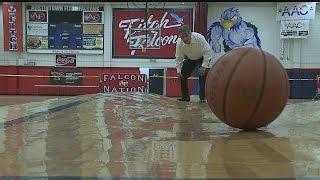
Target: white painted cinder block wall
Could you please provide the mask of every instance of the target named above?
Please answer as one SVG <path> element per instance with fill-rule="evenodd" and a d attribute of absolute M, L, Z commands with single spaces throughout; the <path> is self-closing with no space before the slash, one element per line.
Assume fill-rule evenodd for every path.
<path fill-rule="evenodd" d="M 310 36 L 306 39 L 299 39 L 281 40 L 279 35 L 280 31 L 280 23 L 276 19 L 276 2 L 231 2 L 208 2 L 208 27 L 217 19 L 224 10 L 230 7 L 236 7 L 240 9 L 240 14 L 244 20 L 252 23 L 258 27 L 258 34 L 261 40 L 262 48 L 278 57 L 285 68 L 320 68 L 320 52 L 319 48 L 320 44 L 320 10 L 319 3 L 317 3 L 316 14 L 315 19 L 310 21 Z M 175 67 L 173 59 L 157 59 L 151 62 L 150 59 L 112 59 L 112 8 L 127 8 L 126 3 L 114 3 L 104 2 L 103 5 L 105 9 L 105 28 L 104 55 L 87 55 L 81 54 L 77 55 L 77 65 L 80 67 L 146 67 L 150 68 L 171 67 Z M 22 53 L 12 53 L 3 51 L 3 30 L 2 5 L 0 5 L 0 65 L 23 65 L 26 60 L 35 61 L 38 66 L 55 66 L 55 54 L 32 54 L 24 52 Z M 168 2 L 165 7 L 180 8 L 193 8 L 195 3 L 187 3 L 183 5 L 176 2 Z M 25 45 L 25 33 L 23 33 L 23 40 Z M 25 32 L 25 24 L 23 24 L 23 32 Z M 23 3 L 23 11 L 24 9 L 26 3 Z M 95 4 L 99 4 L 99 2 L 92 2 Z M 23 18 L 25 18 L 25 13 L 23 13 Z"/>
<path fill-rule="evenodd" d="M 316 16 L 310 23 L 310 36 L 306 39 L 294 39 L 280 40 L 280 22 L 276 20 L 276 12 L 277 2 L 240 2 L 236 3 L 222 2 L 208 2 L 208 27 L 215 21 L 219 20 L 221 13 L 225 10 L 232 7 L 238 8 L 241 16 L 243 20 L 250 22 L 258 28 L 258 35 L 261 40 L 261 48 L 276 56 L 284 66 L 286 68 L 320 68 L 320 52 L 319 48 L 320 44 L 320 10 L 319 3 L 317 3 Z"/>
<path fill-rule="evenodd" d="M 297 42 L 301 44 L 301 55 L 300 60 L 301 58 L 301 63 L 300 67 L 303 68 L 320 68 L 320 3 L 316 3 L 316 15 L 314 20 L 311 20 L 310 25 L 310 36 L 308 39 L 304 39 L 299 42 Z M 295 49 L 292 51 L 299 51 L 299 49 Z"/>
<path fill-rule="evenodd" d="M 152 59 L 152 61 L 149 59 L 134 59 L 116 58 L 112 58 L 112 23 L 113 17 L 112 12 L 112 8 L 128 8 L 127 3 L 123 2 L 112 2 L 114 3 L 106 2 L 101 3 L 97 2 L 91 2 L 93 3 L 86 2 L 86 4 L 104 5 L 104 16 L 104 55 L 93 55 L 77 54 L 77 66 L 80 67 L 130 67 L 153 68 L 158 68 L 175 67 L 174 59 Z M 25 60 L 35 61 L 37 66 L 55 66 L 55 54 L 31 54 L 26 52 L 20 53 L 13 53 L 3 52 L 3 48 L 0 51 L 0 65 L 23 65 Z M 194 2 L 183 3 L 175 2 L 165 2 L 165 8 L 193 8 L 195 4 Z M 25 28 L 26 28 L 24 23 L 23 26 L 24 52 L 25 50 Z M 3 47 L 3 34 L 2 29 L 0 32 L 1 47 Z M 130 8 L 137 8 L 132 3 L 128 3 Z M 31 2 L 29 3 L 23 3 L 23 12 L 26 4 L 32 4 Z M 163 8 L 162 2 L 156 7 Z M 138 3 L 134 3 L 139 5 L 140 8 L 143 8 L 144 6 Z M 3 23 L 2 18 L 0 20 L 1 27 Z M 68 3 L 68 5 L 72 5 L 77 3 Z M 25 13 L 23 13 L 23 19 L 25 19 Z M 2 7 L 0 11 L 2 17 Z M 48 2 L 43 4 L 49 4 Z"/>

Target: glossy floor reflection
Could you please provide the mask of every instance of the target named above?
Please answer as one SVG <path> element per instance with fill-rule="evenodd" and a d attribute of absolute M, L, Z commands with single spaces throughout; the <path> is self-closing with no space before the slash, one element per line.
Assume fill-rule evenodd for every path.
<path fill-rule="evenodd" d="M 7 96 L 9 95 L 0 95 L 0 107 L 3 106 L 18 104 L 21 104 L 30 102 L 43 101 L 43 100 L 55 98 L 55 96 L 29 96 L 13 95 Z M 63 98 L 61 95 L 59 98 Z"/>
<path fill-rule="evenodd" d="M 194 102 L 178 102 L 174 99 L 157 95 L 133 93 L 134 94 L 102 94 L 63 98 L 54 98 L 41 101 L 0 107 L 0 176 L 47 177 L 98 177 L 102 179 L 107 179 L 111 177 L 138 178 L 184 178 L 249 179 L 265 178 L 274 179 L 302 179 L 307 178 L 320 179 L 320 110 L 320 101 L 310 101 L 298 103 L 292 102 L 288 104 L 282 114 L 269 126 L 254 132 L 243 132 L 221 123 L 213 114 L 205 103 Z"/>

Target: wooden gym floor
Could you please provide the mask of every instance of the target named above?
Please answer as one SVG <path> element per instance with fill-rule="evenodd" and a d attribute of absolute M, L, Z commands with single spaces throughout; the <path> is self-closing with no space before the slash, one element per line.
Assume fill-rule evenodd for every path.
<path fill-rule="evenodd" d="M 213 114 L 206 103 L 200 103 L 194 98 L 189 102 L 178 102 L 173 98 L 156 95 L 135 93 L 129 94 L 122 94 L 101 94 L 72 97 L 48 97 L 0 96 L 0 176 L 20 177 L 32 179 L 36 177 L 43 178 L 49 177 L 59 179 L 63 177 L 108 179 L 112 177 L 135 178 L 179 178 L 249 179 L 267 178 L 272 179 L 320 179 L 320 174 L 320 110 L 320 101 L 296 101 L 290 100 L 282 114 L 272 123 L 259 131 L 251 132 L 243 132 L 221 123 Z"/>

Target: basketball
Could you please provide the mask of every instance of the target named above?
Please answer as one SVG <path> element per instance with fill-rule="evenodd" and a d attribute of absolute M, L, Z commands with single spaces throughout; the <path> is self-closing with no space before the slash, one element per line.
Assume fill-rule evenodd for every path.
<path fill-rule="evenodd" d="M 288 100 L 289 94 L 289 83 L 287 74 L 277 58 L 271 54 L 263 50 L 254 48 L 242 47 L 230 51 L 218 59 L 216 63 L 211 68 L 207 76 L 205 88 L 207 101 L 210 108 L 219 119 L 230 126 L 246 130 L 253 130 L 267 125 L 276 119 L 280 114 L 284 108 Z"/>

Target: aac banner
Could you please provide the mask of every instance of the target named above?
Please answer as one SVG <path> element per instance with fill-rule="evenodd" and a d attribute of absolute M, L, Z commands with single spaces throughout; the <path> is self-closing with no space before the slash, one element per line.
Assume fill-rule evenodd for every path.
<path fill-rule="evenodd" d="M 150 45 L 151 47 L 160 46 L 160 49 L 147 49 L 146 53 L 139 49 L 129 49 L 129 38 L 139 41 L 146 36 L 135 33 L 130 34 L 130 28 L 140 28 L 146 26 L 145 17 L 145 9 L 118 9 L 114 8 L 113 11 L 113 57 L 116 58 L 163 58 L 161 59 L 170 58 L 174 58 L 175 52 L 175 48 L 178 37 L 178 28 L 184 25 L 190 25 L 192 29 L 193 19 L 193 9 L 151 9 L 148 11 L 147 24 L 147 28 L 161 28 L 160 37 L 158 31 L 154 31 L 153 34 L 156 38 L 151 38 Z"/>
<path fill-rule="evenodd" d="M 290 20 L 313 19 L 315 18 L 316 4 L 316 2 L 286 2 L 282 3 L 277 3 L 277 20 Z"/>
<path fill-rule="evenodd" d="M 3 2 L 3 24 L 4 44 L 4 51 L 23 52 L 22 33 L 23 29 L 22 28 L 22 7 L 21 3 L 15 2 Z"/>
<path fill-rule="evenodd" d="M 148 92 L 147 75 L 145 74 L 104 74 L 103 73 L 102 78 L 101 88 L 104 88 L 100 91 L 105 92 Z"/>
<path fill-rule="evenodd" d="M 290 21 L 281 21 L 280 38 L 307 38 L 309 34 L 309 20 L 294 20 Z"/>

